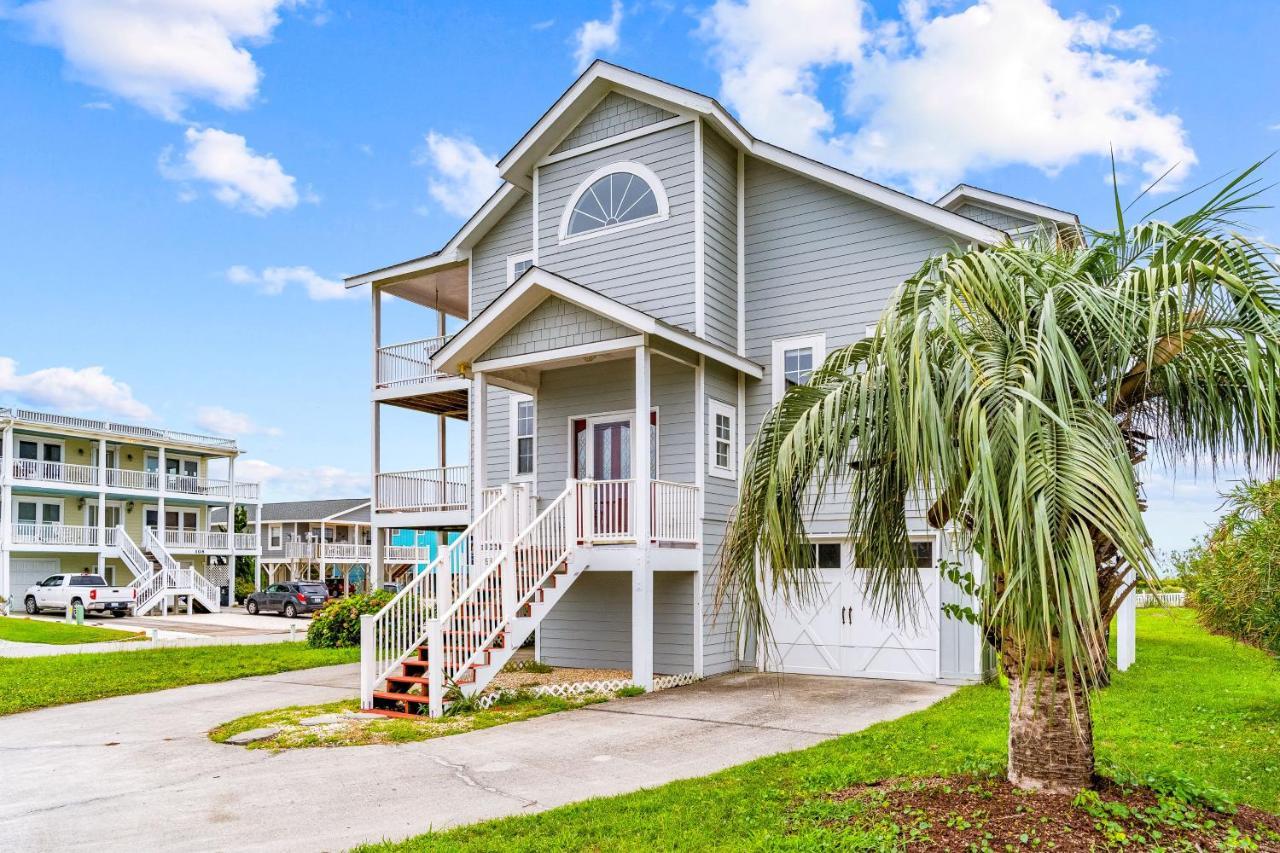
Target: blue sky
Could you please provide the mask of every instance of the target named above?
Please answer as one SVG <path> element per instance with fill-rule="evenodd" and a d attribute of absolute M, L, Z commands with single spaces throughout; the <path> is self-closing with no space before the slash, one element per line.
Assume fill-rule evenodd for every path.
<path fill-rule="evenodd" d="M 340 277 L 421 254 L 442 244 L 493 183 L 492 165 L 596 55 L 720 98 L 759 135 L 930 198 L 960 179 L 1075 210 L 1093 225 L 1111 222 L 1106 150 L 1117 148 L 1127 191 L 1169 165 L 1184 187 L 1251 163 L 1280 144 L 1280 62 L 1260 37 L 1280 29 L 1280 7 L 1271 4 L 1014 0 L 886 3 L 758 0 L 447 4 L 152 0 L 129 7 L 98 0 L 0 1 L 0 245 L 3 255 L 5 334 L 0 340 L 0 400 L 205 430 L 232 429 L 249 453 L 244 469 L 265 478 L 269 499 L 367 492 L 369 343 L 368 298 L 343 299 Z M 1150 473 L 1151 524 L 1161 548 L 1180 547 L 1212 517 L 1217 501 L 1213 482 Z M 431 420 L 394 412 L 388 414 L 388 468 L 434 464 Z M 432 329 L 423 311 L 388 309 L 388 340 L 422 338 Z M 1253 219 L 1262 235 L 1280 239 L 1280 215 L 1264 210 Z"/>

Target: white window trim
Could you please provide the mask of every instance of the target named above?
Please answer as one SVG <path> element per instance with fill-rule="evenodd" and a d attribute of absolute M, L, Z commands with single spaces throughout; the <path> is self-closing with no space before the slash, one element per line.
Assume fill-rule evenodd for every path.
<path fill-rule="evenodd" d="M 707 474 L 724 479 L 737 480 L 737 450 L 736 446 L 737 420 L 737 413 L 734 407 L 713 398 L 708 398 L 707 403 L 708 420 L 706 425 L 708 440 L 707 444 L 709 451 Z M 716 444 L 717 444 L 716 423 L 717 415 L 728 416 L 730 424 L 730 437 L 727 442 L 729 447 L 729 464 L 727 468 L 717 465 Z"/>
<path fill-rule="evenodd" d="M 19 521 L 19 513 L 18 508 L 20 504 L 32 504 L 36 506 L 37 511 L 35 524 L 40 525 L 48 523 L 55 523 L 65 525 L 69 524 L 66 514 L 65 500 L 61 498 L 46 498 L 41 496 L 24 494 L 22 495 L 14 495 L 12 501 L 11 516 L 14 523 L 31 523 Z M 59 518 L 58 522 L 43 522 L 45 505 L 54 505 L 58 507 Z"/>
<path fill-rule="evenodd" d="M 776 340 L 772 341 L 771 374 L 772 402 L 777 405 L 784 391 L 784 354 L 787 349 L 811 348 L 813 352 L 813 363 L 815 371 L 825 358 L 826 352 L 826 334 L 817 334 Z"/>
<path fill-rule="evenodd" d="M 603 166 L 592 173 L 580 183 L 568 200 L 563 211 L 558 231 L 559 244 L 569 244 L 663 221 L 669 217 L 669 202 L 662 182 L 652 170 L 640 163 L 629 161 L 624 161 Z M 586 231 L 572 236 L 568 236 L 568 225 L 577 203 L 593 183 L 606 175 L 617 172 L 629 173 L 645 181 L 654 194 L 658 210 L 657 214 L 639 219 Z"/>
<path fill-rule="evenodd" d="M 56 464 L 68 464 L 65 440 L 25 435 L 15 435 L 13 440 L 15 459 L 17 457 L 20 442 L 33 443 L 37 445 L 37 462 L 44 462 L 44 450 L 46 446 L 59 446 L 61 462 Z"/>
<path fill-rule="evenodd" d="M 587 452 L 588 466 L 591 466 L 594 453 L 594 435 L 592 427 L 597 423 L 628 420 L 630 427 L 634 432 L 635 426 L 635 409 L 585 414 L 575 414 L 566 418 L 566 447 L 569 473 L 573 471 L 576 454 L 575 438 L 573 428 L 574 421 L 583 420 L 587 422 L 588 442 Z M 654 470 L 650 480 L 660 480 L 662 468 L 662 419 L 659 406 L 650 406 L 651 417 L 656 416 L 657 426 L 654 436 Z"/>
<path fill-rule="evenodd" d="M 531 252 L 516 254 L 507 256 L 507 285 L 513 284 L 517 277 L 515 272 L 515 268 L 517 264 L 523 261 L 527 261 L 532 265 L 534 262 L 534 254 Z"/>
<path fill-rule="evenodd" d="M 537 437 L 538 433 L 538 412 L 537 401 L 533 396 L 524 394 L 513 394 L 510 399 L 509 418 L 509 478 L 511 482 L 536 482 L 538 465 Z M 517 431 L 519 404 L 523 402 L 533 403 L 533 471 L 526 474 L 518 474 L 518 456 Z"/>
<path fill-rule="evenodd" d="M 269 526 L 268 539 L 268 547 L 272 550 L 281 550 L 284 546 L 283 524 L 274 524 Z"/>

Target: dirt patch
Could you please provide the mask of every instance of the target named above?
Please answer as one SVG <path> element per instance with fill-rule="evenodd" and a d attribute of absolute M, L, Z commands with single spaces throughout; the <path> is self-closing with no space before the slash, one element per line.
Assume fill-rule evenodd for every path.
<path fill-rule="evenodd" d="M 1109 780 L 1100 780 L 1096 789 L 1076 795 L 1057 795 L 1020 791 L 1002 779 L 954 778 L 894 780 L 842 789 L 830 798 L 840 818 L 832 819 L 829 812 L 821 822 L 831 829 L 843 829 L 893 840 L 892 848 L 910 851 L 940 850 L 965 851 L 1048 849 L 1060 851 L 1135 850 L 1207 850 L 1230 849 L 1280 851 L 1280 817 L 1247 806 L 1221 811 L 1190 798 L 1139 787 L 1123 787 Z"/>
<path fill-rule="evenodd" d="M 521 689 L 545 685 L 602 681 L 628 680 L 632 677 L 630 671 L 617 669 L 589 669 L 557 667 L 550 672 L 542 673 L 525 671 L 503 672 L 496 675 L 485 689 L 489 691 L 508 689 Z"/>

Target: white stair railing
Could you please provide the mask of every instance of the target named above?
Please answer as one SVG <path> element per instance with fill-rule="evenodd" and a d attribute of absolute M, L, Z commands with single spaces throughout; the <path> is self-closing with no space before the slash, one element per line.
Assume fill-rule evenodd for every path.
<path fill-rule="evenodd" d="M 441 551 L 429 567 L 417 575 L 376 615 L 361 617 L 361 707 L 372 707 L 374 688 L 426 640 L 442 602 L 450 602 L 455 585 L 465 589 L 474 575 L 481 574 L 501 547 L 493 541 L 510 502 L 506 495 L 485 509 L 475 521 Z"/>
<path fill-rule="evenodd" d="M 520 533 L 514 537 L 482 575 L 478 575 L 448 609 L 441 607 L 443 616 L 432 628 L 429 644 L 429 711 L 432 716 L 441 715 L 444 684 L 458 681 L 496 639 L 498 634 L 532 598 L 536 591 L 568 556 L 575 541 L 577 484 L 571 480 L 566 489 Z"/>
<path fill-rule="evenodd" d="M 204 599 L 205 606 L 212 611 L 220 611 L 220 591 L 218 587 L 193 568 L 182 566 L 165 548 L 159 537 L 153 529 L 146 528 L 143 545 L 147 552 L 153 555 L 162 568 L 156 574 L 164 576 L 163 588 L 169 590 L 185 590 Z"/>
<path fill-rule="evenodd" d="M 115 528 L 116 546 L 119 550 L 123 561 L 137 579 L 150 576 L 154 571 L 154 567 L 127 533 L 122 525 Z"/>

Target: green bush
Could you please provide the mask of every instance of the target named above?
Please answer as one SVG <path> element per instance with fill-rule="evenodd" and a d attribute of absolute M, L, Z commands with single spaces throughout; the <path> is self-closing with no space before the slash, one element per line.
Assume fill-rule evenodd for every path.
<path fill-rule="evenodd" d="M 1188 604 L 1196 610 L 1199 619 L 1208 629 L 1280 654 L 1280 484 L 1279 480 L 1264 483 L 1252 482 L 1239 486 L 1227 496 L 1230 510 L 1205 540 L 1178 556 L 1179 581 L 1188 591 Z"/>
<path fill-rule="evenodd" d="M 242 602 L 251 594 L 255 591 L 254 583 L 251 579 L 237 578 L 235 582 L 235 590 L 234 588 L 235 601 Z"/>
<path fill-rule="evenodd" d="M 317 648 L 337 648 L 358 646 L 360 639 L 360 616 L 364 614 L 375 614 L 392 599 L 393 594 L 387 591 L 379 591 L 371 595 L 354 595 L 329 601 L 324 607 L 313 615 L 308 631 L 308 645 Z"/>

